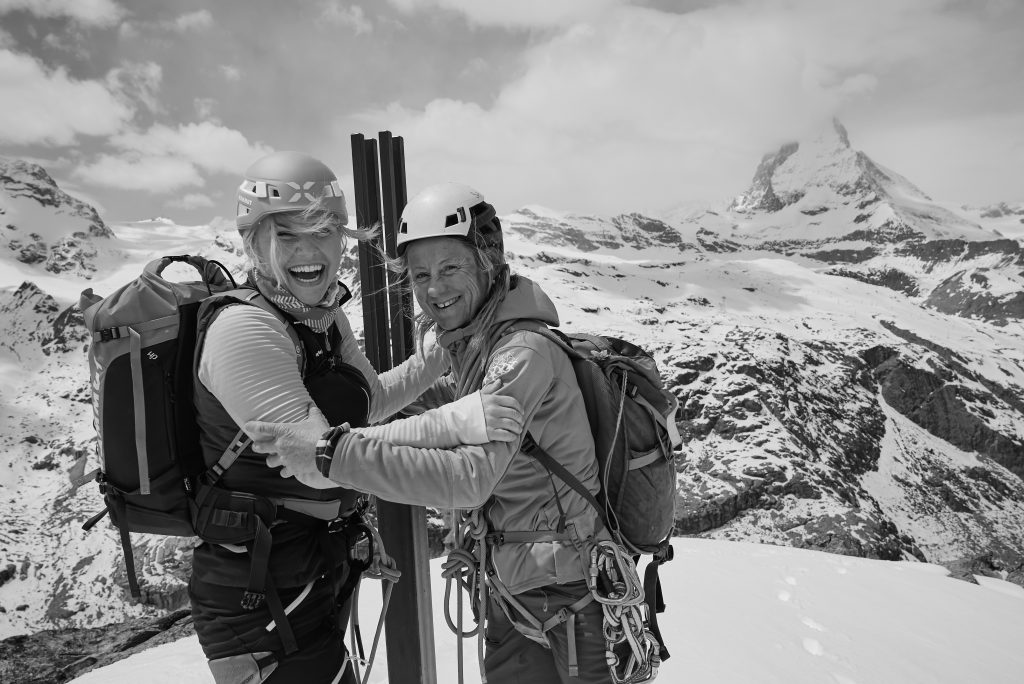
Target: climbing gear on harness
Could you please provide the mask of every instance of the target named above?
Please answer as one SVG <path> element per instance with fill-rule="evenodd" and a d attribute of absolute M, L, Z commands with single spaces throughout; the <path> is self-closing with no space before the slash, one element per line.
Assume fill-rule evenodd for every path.
<path fill-rule="evenodd" d="M 347 658 L 346 667 L 351 664 L 355 678 L 363 684 L 367 684 L 378 647 L 394 586 L 399 580 L 402 574 L 393 558 L 388 555 L 378 531 L 371 525 L 361 522 L 356 527 L 357 535 L 350 548 L 350 559 L 363 565 L 362 576 L 385 582 L 381 612 L 376 628 L 369 657 L 365 657 L 358 614 L 359 596 L 359 583 L 352 595 L 351 630 L 350 634 L 351 644 Z M 360 677 L 360 667 L 365 667 L 365 673 Z"/>
<path fill-rule="evenodd" d="M 602 604 L 604 615 L 604 634 L 606 642 L 606 656 L 610 672 L 615 684 L 636 684 L 653 681 L 656 677 L 661 660 L 659 642 L 647 626 L 648 620 L 648 608 L 635 565 L 631 557 L 625 554 L 618 544 L 608 541 L 600 541 L 592 544 L 588 583 L 595 600 Z"/>

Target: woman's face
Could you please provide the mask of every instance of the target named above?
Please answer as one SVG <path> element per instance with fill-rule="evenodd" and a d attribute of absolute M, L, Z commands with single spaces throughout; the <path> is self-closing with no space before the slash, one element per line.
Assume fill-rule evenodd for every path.
<path fill-rule="evenodd" d="M 446 237 L 436 237 L 416 241 L 409 244 L 406 251 L 406 258 L 415 298 L 422 311 L 433 320 L 444 330 L 453 330 L 464 326 L 469 323 L 487 297 L 490 274 L 478 267 L 472 247 L 460 240 Z"/>
<path fill-rule="evenodd" d="M 308 306 L 314 306 L 321 303 L 328 289 L 336 279 L 342 255 L 342 238 L 336 229 L 313 232 L 306 232 L 290 224 L 286 218 L 277 217 L 259 229 L 256 247 L 263 262 L 270 266 L 271 274 L 265 274 L 273 277 L 302 303 Z"/>

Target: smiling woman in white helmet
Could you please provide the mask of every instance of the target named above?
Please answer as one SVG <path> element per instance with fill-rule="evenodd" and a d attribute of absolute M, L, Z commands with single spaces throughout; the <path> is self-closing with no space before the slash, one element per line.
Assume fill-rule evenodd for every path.
<path fill-rule="evenodd" d="M 362 428 L 395 414 L 427 389 L 451 363 L 441 346 L 423 343 L 412 359 L 379 376 L 360 349 L 342 307 L 350 292 L 337 278 L 347 237 L 364 238 L 367 232 L 349 229 L 345 200 L 334 173 L 318 159 L 296 152 L 277 152 L 260 159 L 247 170 L 237 196 L 237 224 L 249 262 L 245 289 L 207 299 L 199 312 L 194 399 L 204 456 L 209 467 L 233 452 L 238 455 L 216 482 L 197 494 L 200 521 L 212 518 L 203 506 L 241 494 L 250 509 L 261 511 L 262 532 L 244 545 L 206 542 L 195 549 L 190 594 L 196 630 L 217 683 L 355 682 L 343 642 L 350 597 L 368 561 L 351 556 L 351 548 L 371 533 L 362 517 L 358 492 L 327 482 L 328 488 L 315 488 L 268 469 L 266 457 L 235 441 L 239 426 L 251 420 L 300 421 L 314 406 L 336 424 L 345 423 L 369 436 L 406 442 L 449 445 L 515 438 L 522 416 L 511 397 L 477 395 L 403 421 Z"/>
<path fill-rule="evenodd" d="M 602 628 L 604 612 L 587 587 L 590 541 L 609 538 L 586 498 L 520 450 L 527 432 L 593 495 L 599 491 L 594 444 L 580 390 L 568 354 L 536 330 L 559 324 L 555 305 L 535 282 L 511 273 L 505 259 L 501 226 L 494 209 L 480 193 L 463 184 L 431 185 L 411 200 L 403 211 L 396 244 L 421 312 L 418 321 L 421 338 L 432 328 L 452 361 L 451 396 L 464 398 L 492 381 L 501 381 L 497 393 L 518 400 L 526 419 L 513 441 L 444 449 L 414 448 L 370 439 L 316 415 L 299 424 L 247 423 L 256 450 L 269 454 L 268 463 L 285 465 L 282 473 L 317 485 L 323 475 L 334 485 L 353 487 L 392 501 L 461 510 L 460 545 L 448 562 L 455 573 L 460 564 L 479 579 L 486 575 L 475 608 L 485 626 L 479 637 L 487 642 L 482 667 L 489 684 L 526 683 L 611 682 Z"/>

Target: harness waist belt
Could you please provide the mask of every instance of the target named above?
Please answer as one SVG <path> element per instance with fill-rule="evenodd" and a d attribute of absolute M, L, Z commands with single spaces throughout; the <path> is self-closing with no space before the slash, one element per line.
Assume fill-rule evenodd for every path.
<path fill-rule="evenodd" d="M 330 521 L 354 512 L 354 507 L 341 511 L 341 501 L 336 500 L 326 501 L 319 501 L 296 498 L 272 498 L 275 504 L 285 509 L 313 517 L 321 520 Z"/>

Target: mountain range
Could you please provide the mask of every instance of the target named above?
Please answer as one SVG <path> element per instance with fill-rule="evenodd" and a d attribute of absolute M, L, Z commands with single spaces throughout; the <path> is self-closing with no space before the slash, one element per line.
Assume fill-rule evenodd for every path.
<path fill-rule="evenodd" d="M 910 181 L 856 150 L 839 121 L 811 139 L 789 144 L 761 159 L 749 187 L 724 206 L 690 206 L 660 215 L 587 216 L 532 205 L 502 216 L 510 264 L 545 287 L 560 310 L 563 329 L 598 331 L 639 342 L 657 357 L 668 387 L 681 401 L 677 424 L 686 441 L 679 460 L 676 534 L 760 542 L 870 558 L 925 561 L 946 566 L 959 576 L 986 575 L 1024 583 L 1024 204 L 967 207 L 932 199 Z M 228 222 L 182 227 L 162 218 L 107 227 L 92 208 L 60 191 L 43 169 L 23 161 L 0 158 L 0 367 L 6 380 L 0 392 L 0 505 L 6 524 L 0 528 L 0 638 L 52 629 L 84 629 L 183 608 L 192 540 L 135 535 L 144 594 L 142 602 L 128 600 L 119 543 L 112 529 L 81 530 L 81 523 L 101 507 L 95 485 L 78 480 L 96 464 L 86 354 L 89 342 L 76 301 L 85 286 L 106 295 L 138 273 L 148 259 L 168 253 L 197 253 L 218 259 L 238 273 L 243 264 L 239 240 Z M 354 247 L 343 263 L 341 278 L 359 290 Z M 346 308 L 358 335 L 362 320 L 357 297 Z"/>

